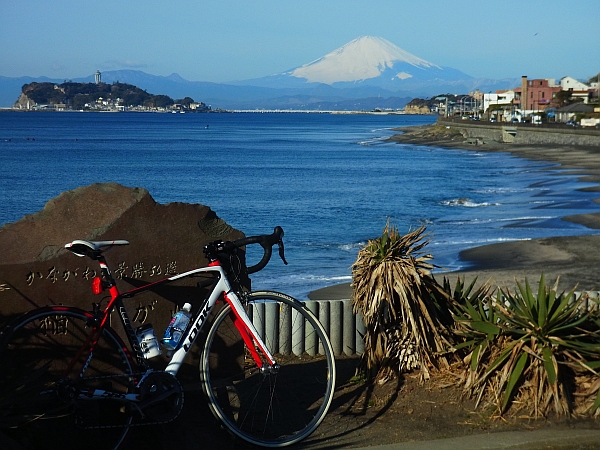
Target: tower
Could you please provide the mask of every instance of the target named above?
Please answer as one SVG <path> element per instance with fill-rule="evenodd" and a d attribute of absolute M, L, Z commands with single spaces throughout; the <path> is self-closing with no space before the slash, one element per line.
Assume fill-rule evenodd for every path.
<path fill-rule="evenodd" d="M 95 74 L 95 84 L 97 84 L 97 85 L 101 83 L 101 72 L 97 70 Z"/>
<path fill-rule="evenodd" d="M 527 99 L 528 91 L 528 83 L 527 76 L 522 76 L 521 97 L 521 103 L 520 107 L 523 114 L 528 108 L 528 97 Z"/>

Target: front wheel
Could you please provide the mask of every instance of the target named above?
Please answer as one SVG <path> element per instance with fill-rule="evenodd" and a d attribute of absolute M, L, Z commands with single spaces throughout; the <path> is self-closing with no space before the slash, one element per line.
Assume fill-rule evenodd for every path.
<path fill-rule="evenodd" d="M 232 433 L 253 444 L 269 447 L 281 447 L 295 443 L 309 436 L 324 419 L 333 398 L 336 372 L 332 348 L 323 328 L 314 315 L 300 302 L 286 295 L 268 291 L 259 291 L 249 294 L 244 303 L 246 312 L 279 366 L 277 370 L 262 371 L 258 369 L 233 322 L 234 315 L 230 305 L 225 305 L 216 317 L 208 333 L 200 365 L 202 383 L 212 412 Z"/>
<path fill-rule="evenodd" d="M 77 388 L 97 388 L 126 393 L 132 382 L 132 365 L 121 339 L 109 328 L 104 329 L 91 358 L 82 362 L 88 366 L 82 377 L 65 371 L 92 331 L 93 315 L 77 308 L 57 306 L 36 309 L 19 318 L 0 332 L 0 430 L 14 440 L 25 449 L 45 449 L 49 448 L 101 450 L 116 449 L 124 438 L 133 418 L 124 411 L 122 403 L 110 400 L 85 400 L 77 395 Z"/>

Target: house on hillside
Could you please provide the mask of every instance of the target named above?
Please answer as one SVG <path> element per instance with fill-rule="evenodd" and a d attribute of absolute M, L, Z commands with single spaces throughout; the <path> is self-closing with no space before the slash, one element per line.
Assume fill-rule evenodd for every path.
<path fill-rule="evenodd" d="M 565 91 L 569 91 L 572 99 L 582 99 L 584 103 L 588 103 L 591 97 L 593 91 L 592 87 L 575 79 L 571 77 L 566 76 L 560 80 L 560 84 L 561 90 Z"/>
<path fill-rule="evenodd" d="M 575 118 L 577 114 L 591 113 L 595 111 L 593 106 L 581 103 L 572 103 L 556 110 L 556 121 L 565 123 Z"/>
<path fill-rule="evenodd" d="M 565 76 L 560 80 L 559 84 L 562 90 L 568 91 L 569 90 L 589 90 L 590 86 L 575 79 L 569 76 Z"/>

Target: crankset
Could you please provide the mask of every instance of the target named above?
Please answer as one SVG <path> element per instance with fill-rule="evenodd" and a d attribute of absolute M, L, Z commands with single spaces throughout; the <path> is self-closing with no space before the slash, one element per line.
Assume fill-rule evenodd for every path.
<path fill-rule="evenodd" d="M 77 414 L 76 421 L 80 427 L 87 429 L 117 428 L 158 424 L 162 424 L 170 422 L 178 417 L 183 407 L 183 390 L 178 380 L 171 374 L 157 371 L 144 374 L 136 374 L 143 379 L 138 387 L 138 401 L 133 402 L 127 401 L 120 396 L 112 396 L 105 399 L 89 400 L 80 399 L 77 403 Z M 107 380 L 121 376 L 110 376 L 92 377 L 88 379 L 94 381 Z"/>
<path fill-rule="evenodd" d="M 145 418 L 160 422 L 169 422 L 178 417 L 182 410 L 183 406 L 183 390 L 178 380 L 172 375 L 166 372 L 152 372 L 143 379 L 139 388 L 140 392 L 140 401 L 137 406 Z"/>

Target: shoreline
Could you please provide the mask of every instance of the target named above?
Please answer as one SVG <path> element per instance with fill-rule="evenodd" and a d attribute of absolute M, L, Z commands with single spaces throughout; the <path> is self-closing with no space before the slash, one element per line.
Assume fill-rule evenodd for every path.
<path fill-rule="evenodd" d="M 447 277 L 453 287 L 458 277 L 463 278 L 469 283 L 476 278 L 478 284 L 488 282 L 494 286 L 506 287 L 512 290 L 516 287 L 515 279 L 523 284 L 527 280 L 533 287 L 538 285 L 541 274 L 545 276 L 546 284 L 553 285 L 559 276 L 559 290 L 570 290 L 577 286 L 577 290 L 584 291 L 600 290 L 600 206 L 598 212 L 564 217 L 563 220 L 582 225 L 590 229 L 590 234 L 576 236 L 554 237 L 489 244 L 464 250 L 459 253 L 459 258 L 468 268 L 458 271 L 433 273 L 439 283 Z M 577 176 L 579 181 L 595 185 L 579 189 L 588 192 L 599 192 L 596 202 L 600 202 L 600 146 L 550 145 L 536 145 L 508 144 L 488 141 L 480 145 L 470 145 L 458 131 L 436 124 L 397 129 L 403 132 L 388 138 L 390 142 L 488 152 L 507 152 L 524 159 L 557 163 L 564 173 Z M 312 300 L 331 300 L 351 298 L 352 290 L 350 282 L 322 288 L 311 292 L 308 297 Z"/>

